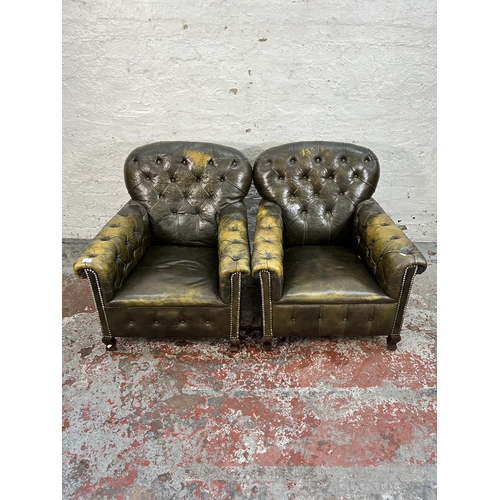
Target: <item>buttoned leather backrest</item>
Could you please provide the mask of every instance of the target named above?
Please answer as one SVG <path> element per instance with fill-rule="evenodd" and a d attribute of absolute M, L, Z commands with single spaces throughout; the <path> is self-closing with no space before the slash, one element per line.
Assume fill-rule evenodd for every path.
<path fill-rule="evenodd" d="M 217 215 L 220 210 L 229 204 L 242 201 L 248 192 L 251 182 L 252 174 L 251 165 L 241 152 L 230 147 L 210 143 L 171 141 L 173 142 L 159 142 L 138 147 L 126 159 L 124 169 L 125 182 L 131 198 L 145 206 L 149 215 L 152 244 L 165 244 L 203 246 L 215 246 L 217 242 Z"/>
<path fill-rule="evenodd" d="M 284 246 L 308 245 L 326 245 L 344 242 L 350 232 L 356 205 L 372 196 L 379 181 L 379 162 L 374 153 L 367 148 L 352 144 L 335 142 L 313 141 L 290 143 L 270 148 L 259 155 L 255 162 L 253 175 L 255 186 L 263 199 L 274 202 L 282 208 L 284 228 Z"/>

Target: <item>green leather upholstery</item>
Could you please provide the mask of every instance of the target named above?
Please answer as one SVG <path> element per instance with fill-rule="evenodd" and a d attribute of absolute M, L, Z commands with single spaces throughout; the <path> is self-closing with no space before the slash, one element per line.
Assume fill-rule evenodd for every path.
<path fill-rule="evenodd" d="M 273 337 L 286 336 L 362 336 L 387 335 L 389 349 L 394 350 L 399 340 L 403 317 L 414 274 L 423 272 L 427 264 L 422 254 L 373 198 L 380 174 L 379 161 L 371 150 L 358 145 L 332 142 L 300 142 L 281 145 L 264 151 L 255 161 L 253 172 L 255 186 L 263 199 L 258 212 L 251 266 L 253 276 L 260 279 L 263 308 L 264 347 L 269 348 Z"/>
<path fill-rule="evenodd" d="M 233 148 L 209 143 L 160 142 L 135 148 L 126 159 L 124 168 L 125 182 L 132 199 L 108 222 L 73 264 L 76 276 L 89 279 L 103 330 L 103 341 L 111 351 L 115 346 L 115 337 L 164 337 L 187 338 L 230 337 L 233 350 L 239 345 L 239 316 L 242 277 L 250 276 L 250 255 L 247 228 L 247 215 L 244 200 L 251 183 L 251 165 L 242 153 Z"/>
<path fill-rule="evenodd" d="M 109 307 L 138 307 L 145 305 L 152 307 L 184 307 L 199 306 L 216 307 L 221 305 L 218 283 L 218 263 L 217 252 L 216 248 L 198 247 L 186 247 L 174 245 L 151 246 L 146 254 L 139 262 L 134 271 L 117 292 L 109 303 Z"/>
<path fill-rule="evenodd" d="M 297 246 L 288 248 L 285 252 L 284 265 L 286 272 L 286 278 L 280 303 L 285 304 L 339 304 L 370 303 L 392 303 L 396 301 L 386 294 L 364 264 L 351 248 L 340 246 Z"/>
<path fill-rule="evenodd" d="M 259 278 L 261 271 L 269 272 L 273 283 L 272 290 L 273 296 L 273 300 L 278 300 L 281 296 L 283 284 L 283 224 L 281 208 L 272 202 L 268 202 L 263 200 L 260 204 L 258 210 L 251 265 L 253 277 Z"/>
<path fill-rule="evenodd" d="M 405 270 L 412 267 L 416 267 L 416 273 L 420 274 L 424 272 L 427 266 L 427 262 L 416 246 L 412 243 L 373 198 L 358 205 L 353 225 L 353 235 L 357 243 L 357 252 L 367 267 L 388 295 L 397 300 L 400 291 Z"/>
<path fill-rule="evenodd" d="M 109 302 L 142 257 L 149 246 L 150 242 L 149 223 L 146 209 L 141 205 L 130 200 L 101 230 L 77 259 L 74 264 L 74 271 L 80 278 L 86 278 L 86 270 L 92 270 L 99 275 L 101 293 L 105 302 Z"/>
<path fill-rule="evenodd" d="M 243 277 L 249 277 L 251 273 L 248 234 L 248 227 L 246 209 L 242 203 L 235 203 L 226 207 L 220 211 L 220 216 L 218 234 L 218 257 L 219 279 L 219 290 L 221 298 L 225 303 L 229 303 L 232 285 L 231 278 L 234 274 L 238 273 Z"/>

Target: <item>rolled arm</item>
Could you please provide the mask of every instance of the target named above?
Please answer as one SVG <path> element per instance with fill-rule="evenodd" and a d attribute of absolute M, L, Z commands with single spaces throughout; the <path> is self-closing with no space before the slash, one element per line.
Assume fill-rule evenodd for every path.
<path fill-rule="evenodd" d="M 231 276 L 235 273 L 241 273 L 242 277 L 250 277 L 250 255 L 247 222 L 247 211 L 243 201 L 225 206 L 219 213 L 218 234 L 219 277 L 219 291 L 221 298 L 225 303 L 229 303 L 231 291 Z"/>
<path fill-rule="evenodd" d="M 146 209 L 140 204 L 131 200 L 121 208 L 117 214 L 105 225 L 76 260 L 73 267 L 74 273 L 81 278 L 87 278 L 87 270 L 94 271 L 98 276 L 105 304 L 110 301 L 123 282 L 140 260 L 149 246 L 150 240 L 150 232 L 148 215 Z"/>
<path fill-rule="evenodd" d="M 357 252 L 379 284 L 387 294 L 393 298 L 398 300 L 406 271 L 409 267 L 415 267 L 418 274 L 423 273 L 428 265 L 424 256 L 416 246 L 394 222 L 374 199 L 370 198 L 357 206 L 353 228 L 355 238 L 357 242 Z"/>
<path fill-rule="evenodd" d="M 283 262 L 284 251 L 283 248 L 283 226 L 282 211 L 280 207 L 274 203 L 268 201 L 262 200 L 259 206 L 258 211 L 253 245 L 252 260 L 252 277 L 259 278 L 260 271 L 265 271 L 269 272 L 271 276 L 272 292 L 272 299 L 277 302 L 281 297 L 284 277 Z"/>

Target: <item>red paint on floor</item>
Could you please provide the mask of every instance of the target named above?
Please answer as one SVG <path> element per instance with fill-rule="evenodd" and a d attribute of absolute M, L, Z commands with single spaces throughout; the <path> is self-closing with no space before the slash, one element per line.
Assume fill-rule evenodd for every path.
<path fill-rule="evenodd" d="M 74 312 L 63 321 L 63 393 L 62 418 L 64 487 L 68 498 L 83 499 L 101 498 L 135 500 L 170 498 L 208 499 L 251 498 L 372 498 L 374 494 L 399 499 L 397 491 L 407 491 L 406 498 L 432 498 L 436 460 L 436 379 L 435 324 L 428 319 L 434 315 L 425 310 L 428 293 L 417 288 L 398 351 L 388 352 L 384 338 L 349 339 L 295 338 L 274 341 L 272 352 L 263 352 L 258 333 L 248 333 L 239 352 L 231 355 L 227 340 L 189 341 L 180 346 L 173 340 L 118 339 L 118 352 L 106 352 L 100 338 L 100 326 L 96 313 L 74 313 L 81 304 L 66 307 Z M 341 483 L 346 495 L 331 492 Z M 75 288 L 68 296 L 71 302 L 78 296 Z M 387 470 L 395 480 L 387 480 Z M 345 483 L 351 475 L 353 483 Z"/>
<path fill-rule="evenodd" d="M 133 465 L 129 463 L 126 463 L 123 470 L 116 473 L 116 475 L 104 478 L 96 484 L 91 485 L 91 484 L 84 485 L 77 490 L 75 495 L 75 499 L 86 498 L 91 498 L 98 490 L 100 493 L 107 491 L 113 495 L 117 500 L 126 498 L 125 494 L 127 490 L 134 482 L 137 476 L 137 468 Z M 84 468 L 88 468 L 88 464 L 84 464 Z"/>

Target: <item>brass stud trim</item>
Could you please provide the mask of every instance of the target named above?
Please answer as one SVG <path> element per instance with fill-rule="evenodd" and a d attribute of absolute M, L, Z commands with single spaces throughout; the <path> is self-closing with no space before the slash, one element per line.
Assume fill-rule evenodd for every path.
<path fill-rule="evenodd" d="M 241 303 L 241 286 L 242 280 L 240 272 L 236 272 L 231 274 L 230 279 L 231 286 L 230 287 L 230 339 L 239 339 L 239 323 Z M 233 320 L 234 296 L 234 278 L 236 275 L 238 278 L 238 282 L 237 307 L 237 316 L 238 320 L 235 328 L 233 333 Z"/>
<path fill-rule="evenodd" d="M 418 266 L 414 265 L 415 266 L 410 266 L 405 269 L 405 271 L 402 282 L 399 296 L 394 321 L 390 336 L 395 334 L 395 329 L 398 316 L 401 305 L 401 301 L 408 272 L 411 268 L 417 270 Z M 407 293 L 407 299 L 405 303 L 401 318 L 400 331 L 401 331 L 405 314 L 408 306 L 408 301 L 413 283 L 416 275 L 416 271 L 412 277 L 410 283 Z"/>
<path fill-rule="evenodd" d="M 263 330 L 263 334 L 265 337 L 266 327 L 266 313 L 264 291 L 263 274 L 267 274 L 268 279 L 269 299 L 269 325 L 270 337 L 273 338 L 272 314 L 272 294 L 271 283 L 270 272 L 261 270 L 259 274 L 261 289 L 262 311 Z"/>
<path fill-rule="evenodd" d="M 104 307 L 104 303 L 98 275 L 94 270 L 86 268 L 85 271 L 86 276 L 89 281 L 91 292 L 96 307 L 96 311 L 99 315 L 99 304 L 95 296 L 93 288 L 90 279 L 89 273 L 93 274 L 95 279 L 96 285 L 98 291 L 100 302 L 102 306 L 102 309 L 109 335 L 110 338 L 112 335 L 105 308 Z"/>

